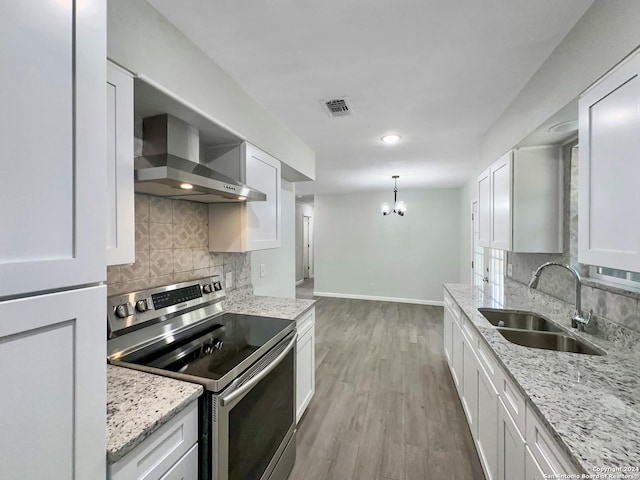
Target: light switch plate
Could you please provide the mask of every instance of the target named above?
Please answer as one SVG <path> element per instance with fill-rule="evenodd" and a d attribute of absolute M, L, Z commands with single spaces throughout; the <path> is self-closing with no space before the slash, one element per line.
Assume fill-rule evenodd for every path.
<path fill-rule="evenodd" d="M 264 278 L 266 273 L 265 265 L 266 264 L 262 263 L 260 265 L 260 278 Z"/>
<path fill-rule="evenodd" d="M 232 288 L 233 284 L 233 277 L 232 272 L 228 272 L 226 275 L 225 286 L 226 289 L 228 289 Z"/>
<path fill-rule="evenodd" d="M 513 273 L 513 270 L 512 265 L 510 262 L 507 266 L 507 276 L 511 277 Z"/>

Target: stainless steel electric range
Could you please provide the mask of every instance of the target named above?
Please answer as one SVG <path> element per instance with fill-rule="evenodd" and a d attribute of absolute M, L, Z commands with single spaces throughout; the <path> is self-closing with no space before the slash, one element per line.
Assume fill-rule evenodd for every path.
<path fill-rule="evenodd" d="M 108 297 L 108 361 L 113 364 L 201 384 L 206 390 L 199 403 L 199 425 L 200 480 L 283 480 L 287 478 L 295 460 L 295 351 L 296 339 L 295 322 L 289 320 L 224 313 L 221 302 L 225 297 L 220 276 Z"/>

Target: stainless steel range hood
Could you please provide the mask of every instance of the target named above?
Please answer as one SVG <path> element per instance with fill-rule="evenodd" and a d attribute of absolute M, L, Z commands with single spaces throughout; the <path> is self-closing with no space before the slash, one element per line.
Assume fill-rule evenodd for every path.
<path fill-rule="evenodd" d="M 143 119 L 143 156 L 135 160 L 135 192 L 205 203 L 260 201 L 266 200 L 265 194 L 211 169 L 199 162 L 199 134 L 196 128 L 171 115 L 165 114 Z"/>

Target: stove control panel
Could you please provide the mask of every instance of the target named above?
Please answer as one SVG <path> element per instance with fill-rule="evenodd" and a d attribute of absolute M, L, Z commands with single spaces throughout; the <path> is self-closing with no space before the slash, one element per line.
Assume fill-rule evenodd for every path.
<path fill-rule="evenodd" d="M 156 320 L 169 315 L 177 314 L 186 309 L 191 310 L 195 307 L 222 301 L 225 295 L 222 285 L 222 278 L 217 275 L 212 277 L 141 291 L 134 292 L 127 294 L 111 296 L 107 298 L 108 306 L 107 318 L 110 338 L 117 332 L 152 320 Z"/>

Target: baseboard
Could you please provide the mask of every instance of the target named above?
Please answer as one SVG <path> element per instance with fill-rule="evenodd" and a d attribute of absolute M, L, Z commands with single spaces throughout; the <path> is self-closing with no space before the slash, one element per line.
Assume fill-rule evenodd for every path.
<path fill-rule="evenodd" d="M 445 306 L 443 301 L 415 299 L 396 297 L 387 297 L 377 296 L 361 295 L 313 291 L 314 296 L 323 297 L 328 297 L 352 299 L 378 301 L 404 303 L 437 306 Z"/>
<path fill-rule="evenodd" d="M 304 283 L 304 279 L 301 280 L 297 281 L 296 281 L 295 285 L 297 286 L 303 283 Z"/>

